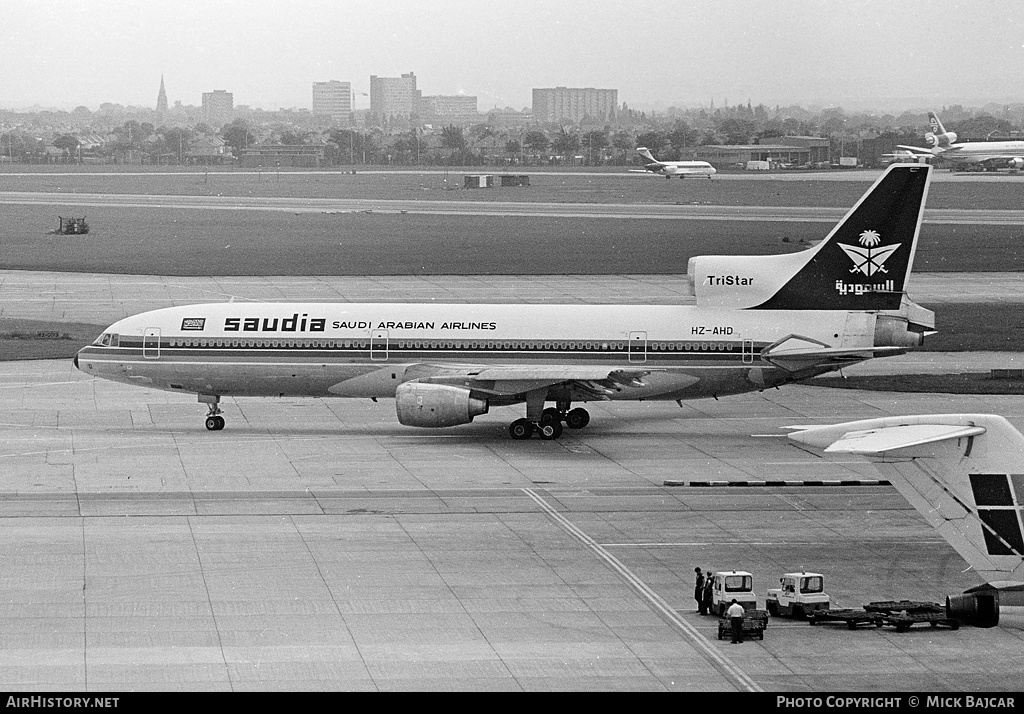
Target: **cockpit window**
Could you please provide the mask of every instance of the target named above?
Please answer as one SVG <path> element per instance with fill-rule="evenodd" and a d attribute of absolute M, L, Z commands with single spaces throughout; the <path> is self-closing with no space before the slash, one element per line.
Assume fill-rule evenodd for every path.
<path fill-rule="evenodd" d="M 112 333 L 105 333 L 98 337 L 97 339 L 93 344 L 97 346 L 103 346 L 107 347 L 111 346 L 116 347 L 119 345 L 119 335 Z"/>

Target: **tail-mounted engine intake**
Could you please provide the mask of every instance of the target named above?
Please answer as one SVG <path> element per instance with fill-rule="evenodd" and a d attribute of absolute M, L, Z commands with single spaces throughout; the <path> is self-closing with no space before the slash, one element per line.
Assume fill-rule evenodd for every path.
<path fill-rule="evenodd" d="M 976 627 L 989 628 L 997 626 L 999 618 L 999 592 L 994 589 L 976 592 L 968 592 L 961 595 L 950 596 L 946 597 L 946 612 L 948 617 Z"/>
<path fill-rule="evenodd" d="M 950 146 L 955 143 L 958 137 L 955 132 L 949 132 L 937 133 L 929 132 L 925 134 L 925 138 L 930 147 L 948 148 Z"/>
<path fill-rule="evenodd" d="M 472 397 L 470 391 L 462 387 L 416 382 L 407 382 L 396 388 L 396 408 L 398 420 L 402 425 L 434 428 L 452 426 L 469 423 L 474 417 L 488 412 L 488 401 Z"/>
<path fill-rule="evenodd" d="M 876 318 L 875 325 L 874 345 L 881 346 L 914 347 L 924 345 L 924 337 L 935 332 L 935 313 L 914 303 L 904 296 L 900 311 L 888 311 L 879 313 Z"/>

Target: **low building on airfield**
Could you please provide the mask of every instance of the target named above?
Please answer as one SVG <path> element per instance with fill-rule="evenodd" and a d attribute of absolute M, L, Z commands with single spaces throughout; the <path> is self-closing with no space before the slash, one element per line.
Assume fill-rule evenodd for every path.
<path fill-rule="evenodd" d="M 767 162 L 771 168 L 809 167 L 829 162 L 830 142 L 829 137 L 816 137 L 789 136 L 776 138 L 775 143 L 732 145 L 705 145 L 695 147 L 692 159 L 710 162 L 717 169 L 745 166 L 750 162 Z"/>

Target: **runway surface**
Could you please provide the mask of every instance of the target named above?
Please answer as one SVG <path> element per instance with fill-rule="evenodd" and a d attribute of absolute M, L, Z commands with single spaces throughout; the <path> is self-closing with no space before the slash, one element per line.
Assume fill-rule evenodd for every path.
<path fill-rule="evenodd" d="M 653 219 L 805 223 L 810 222 L 835 223 L 848 212 L 849 208 L 809 207 L 728 206 L 676 204 L 619 204 L 433 200 L 255 197 L 233 196 L 191 196 L 128 194 L 70 193 L 2 191 L 0 195 L 0 205 L 51 205 L 69 207 L 171 208 L 183 210 L 218 210 L 267 211 L 301 213 L 338 213 L 361 212 L 400 213 L 428 215 L 502 216 L 566 218 Z M 1004 210 L 926 209 L 924 223 L 938 225 L 1024 225 L 1024 210 Z"/>
<path fill-rule="evenodd" d="M 3 595 L 0 606 L 0 685 L 10 690 L 579 690 L 954 691 L 1019 689 L 1021 630 L 848 630 L 773 619 L 763 641 L 734 646 L 716 639 L 717 622 L 696 614 L 691 596 L 693 567 L 753 571 L 759 596 L 784 570 L 821 570 L 837 607 L 896 597 L 935 601 L 978 583 L 960 558 L 889 487 L 672 488 L 666 480 L 827 479 L 878 478 L 871 467 L 848 458 L 833 460 L 807 454 L 780 438 L 780 425 L 950 409 L 950 400 L 932 395 L 891 395 L 800 387 L 724 399 L 675 404 L 596 404 L 592 426 L 553 442 L 511 442 L 503 431 L 518 410 L 501 408 L 461 428 L 427 432 L 398 426 L 392 403 L 348 400 L 226 400 L 227 430 L 203 430 L 201 406 L 186 397 L 91 380 L 61 362 L 0 363 L 0 516 Z M 956 408 L 998 411 L 1024 427 L 1019 398 L 964 397 Z"/>

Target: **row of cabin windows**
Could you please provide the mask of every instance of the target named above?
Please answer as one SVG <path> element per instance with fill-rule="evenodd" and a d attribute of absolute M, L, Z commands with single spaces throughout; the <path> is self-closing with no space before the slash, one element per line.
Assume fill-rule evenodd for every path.
<path fill-rule="evenodd" d="M 625 341 L 606 342 L 584 341 L 473 341 L 397 340 L 391 339 L 386 342 L 389 349 L 459 349 L 482 350 L 504 349 L 525 350 L 572 350 L 595 351 L 625 351 L 631 344 Z M 278 340 L 230 339 L 173 339 L 168 341 L 168 347 L 273 348 L 337 349 L 368 349 L 371 345 L 371 340 L 302 340 L 284 339 Z M 658 352 L 671 351 L 710 351 L 719 352 L 736 350 L 737 344 L 728 342 L 647 342 L 645 350 Z M 373 340 L 373 348 L 384 348 L 385 340 Z M 128 341 L 122 341 L 123 346 L 128 346 Z M 638 347 L 639 341 L 632 344 Z"/>

